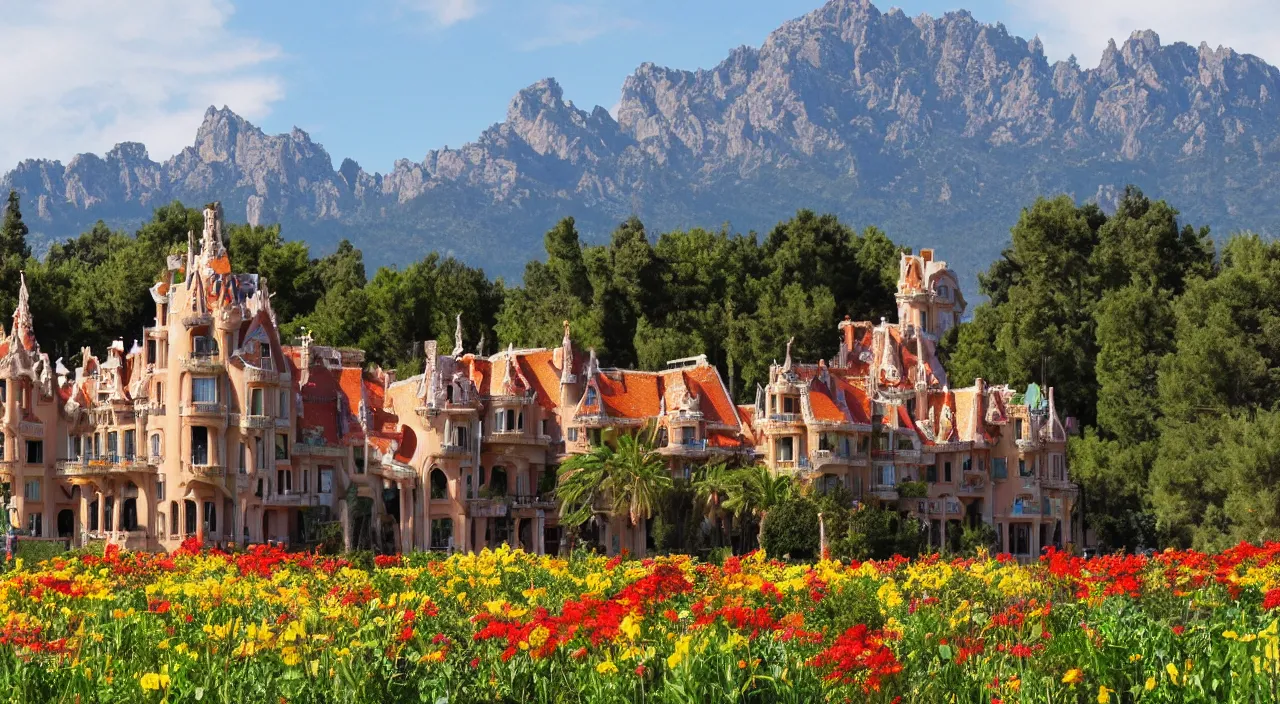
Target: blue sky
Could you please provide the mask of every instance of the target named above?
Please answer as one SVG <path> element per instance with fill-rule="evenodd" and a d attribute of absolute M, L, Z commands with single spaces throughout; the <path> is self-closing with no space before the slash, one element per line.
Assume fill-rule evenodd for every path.
<path fill-rule="evenodd" d="M 69 158 L 80 151 L 104 152 L 119 141 L 142 141 L 158 161 L 189 145 L 206 106 L 224 104 L 273 133 L 300 126 L 325 146 L 336 164 L 349 155 L 368 170 L 387 171 L 397 157 L 420 160 L 429 149 L 463 144 L 503 117 L 512 94 L 542 77 L 554 76 L 577 106 L 614 105 L 623 80 L 643 61 L 688 69 L 714 67 L 735 45 L 760 45 L 772 29 L 821 5 L 820 0 L 313 0 L 0 0 L 0 75 L 6 76 L 6 99 L 0 105 L 0 171 L 24 157 Z M 1208 40 L 1280 62 L 1280 0 L 903 0 L 895 5 L 912 15 L 967 7 L 981 22 L 1003 22 L 1015 35 L 1041 36 L 1051 61 L 1076 53 L 1082 66 L 1095 66 L 1109 36 L 1122 41 L 1133 28 L 1153 28 L 1167 42 Z"/>

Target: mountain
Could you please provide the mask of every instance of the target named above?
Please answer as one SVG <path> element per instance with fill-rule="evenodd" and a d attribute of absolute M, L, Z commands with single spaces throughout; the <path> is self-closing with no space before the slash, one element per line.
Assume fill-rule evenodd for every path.
<path fill-rule="evenodd" d="M 120 144 L 104 156 L 80 155 L 68 162 L 25 160 L 2 179 L 23 194 L 32 231 L 46 238 L 72 236 L 100 218 L 120 226 L 136 226 L 158 204 L 177 198 L 194 205 L 221 199 L 231 220 L 283 223 L 289 236 L 306 238 L 321 252 L 345 236 L 363 248 L 371 264 L 390 264 L 436 249 L 484 266 L 490 272 L 517 278 L 525 260 L 542 255 L 541 236 L 560 216 L 575 215 L 587 240 L 604 240 L 615 224 L 634 212 L 652 232 L 693 225 L 764 231 L 800 207 L 835 212 L 855 226 L 878 224 L 900 243 L 933 246 L 968 277 L 998 256 L 1019 210 L 1039 194 L 1065 193 L 1107 205 L 1130 182 L 1180 208 L 1187 221 L 1224 233 L 1235 229 L 1280 233 L 1280 211 L 1271 198 L 1279 185 L 1280 71 L 1255 56 L 1181 43 L 1162 45 L 1154 31 L 1136 31 L 1122 44 L 1108 43 L 1096 68 L 1082 68 L 1073 60 L 1048 63 L 1038 38 L 1027 41 L 959 10 L 938 18 L 881 11 L 866 0 L 836 0 L 775 30 L 761 47 L 739 47 L 712 70 L 686 71 L 644 64 L 625 80 L 615 118 L 599 106 L 588 112 L 575 107 L 552 78 L 518 92 L 504 119 L 461 148 L 431 151 L 419 162 L 401 159 L 388 174 L 369 173 L 348 158 L 335 171 L 331 157 L 302 130 L 270 136 L 227 109 L 209 109 L 192 145 L 163 163 L 152 161 L 141 143 Z"/>

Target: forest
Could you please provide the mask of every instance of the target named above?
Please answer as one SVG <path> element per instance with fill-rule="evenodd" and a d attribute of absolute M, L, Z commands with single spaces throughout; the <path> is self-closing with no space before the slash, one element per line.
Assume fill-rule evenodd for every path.
<path fill-rule="evenodd" d="M 1034 381 L 1056 387 L 1060 406 L 1077 419 L 1079 432 L 1070 442 L 1070 475 L 1081 487 L 1084 516 L 1105 548 L 1175 546 L 1217 549 L 1239 540 L 1280 540 L 1280 245 L 1254 233 L 1235 233 L 1214 242 L 1206 228 L 1180 222 L 1175 208 L 1129 187 L 1111 212 L 1064 196 L 1037 199 L 1013 222 L 1003 255 L 979 275 L 981 299 L 939 345 L 953 387 L 967 386 L 976 378 L 1018 386 Z M 546 232 L 544 258 L 530 260 L 519 283 L 489 278 L 484 271 L 438 253 L 368 274 L 361 251 L 344 241 L 331 253 L 315 258 L 304 241 L 287 239 L 278 226 L 227 226 L 233 268 L 265 277 L 285 340 L 307 331 L 321 344 L 363 348 L 369 361 L 408 375 L 421 370 L 421 340 L 438 339 L 452 348 L 455 316 L 462 313 L 464 348 L 490 353 L 510 345 L 530 347 L 558 344 L 564 320 L 571 320 L 575 344 L 594 348 L 606 365 L 654 369 L 675 358 L 704 353 L 722 372 L 739 402 L 748 402 L 791 336 L 795 358 L 812 361 L 835 354 L 839 319 L 892 319 L 900 247 L 874 225 L 858 230 L 832 216 L 801 210 L 763 235 L 696 229 L 650 234 L 635 217 L 620 224 L 604 245 L 584 244 L 569 217 Z M 17 194 L 10 192 L 0 230 L 0 310 L 13 310 L 20 271 L 25 271 L 41 349 L 73 368 L 84 345 L 100 351 L 115 338 L 138 339 L 155 314 L 148 290 L 163 270 L 166 255 L 185 251 L 188 230 L 201 231 L 201 211 L 176 202 L 161 206 L 135 233 L 114 231 L 102 224 L 37 256 L 30 249 Z"/>

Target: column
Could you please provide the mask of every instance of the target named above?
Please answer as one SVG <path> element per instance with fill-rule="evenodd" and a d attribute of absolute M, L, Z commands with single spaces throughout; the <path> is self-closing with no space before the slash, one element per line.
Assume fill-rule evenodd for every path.
<path fill-rule="evenodd" d="M 1030 530 L 1031 555 L 1032 561 L 1038 560 L 1040 553 L 1040 531 L 1042 524 L 1041 519 L 1038 518 L 1029 524 Z"/>
<path fill-rule="evenodd" d="M 98 518 L 97 524 L 99 532 L 105 534 L 105 521 L 106 517 L 105 508 L 105 492 L 99 489 L 96 493 Z"/>
<path fill-rule="evenodd" d="M 514 536 L 508 538 L 508 544 L 513 548 L 525 548 L 520 537 L 523 519 L 519 517 L 513 517 L 513 526 Z"/>
<path fill-rule="evenodd" d="M 77 544 L 83 547 L 87 542 L 89 501 L 86 492 L 86 487 L 82 485 L 80 488 L 80 498 L 78 516 L 78 525 Z"/>
<path fill-rule="evenodd" d="M 54 492 L 58 487 L 56 476 L 53 472 L 46 472 L 47 479 L 42 481 L 43 501 L 42 535 L 46 538 L 53 538 L 57 536 L 57 511 L 54 501 L 55 497 Z"/>
<path fill-rule="evenodd" d="M 412 482 L 405 482 L 402 488 L 402 496 L 404 496 L 409 509 L 407 519 L 408 535 L 407 546 L 404 552 L 411 552 L 417 547 L 417 513 L 419 509 L 418 503 L 415 496 Z"/>
<path fill-rule="evenodd" d="M 238 498 L 236 522 L 232 525 L 234 542 L 242 548 L 246 546 L 246 541 L 245 528 L 248 523 L 248 498 L 242 495 Z"/>
<path fill-rule="evenodd" d="M 157 533 L 153 529 L 153 523 L 147 484 L 149 480 L 138 481 L 138 494 L 135 507 L 140 529 L 144 537 L 141 549 L 148 551 L 151 547 L 151 539 Z"/>
<path fill-rule="evenodd" d="M 344 552 L 350 552 L 353 548 L 353 542 L 352 529 L 350 517 L 350 503 L 344 498 L 339 501 L 338 509 L 339 519 L 343 534 L 343 546 Z"/>
<path fill-rule="evenodd" d="M 423 550 L 430 550 L 432 546 L 432 522 L 430 510 L 430 499 L 425 486 L 422 500 L 424 517 L 423 524 L 424 539 Z"/>
<path fill-rule="evenodd" d="M 123 536 L 123 531 L 122 518 L 124 501 L 123 492 L 124 487 L 123 483 L 117 483 L 112 486 L 112 492 L 114 496 L 112 515 L 112 524 L 113 532 L 118 536 Z"/>
<path fill-rule="evenodd" d="M 408 552 L 408 546 L 411 539 L 409 529 L 411 523 L 409 495 L 402 483 L 398 483 L 399 493 L 399 505 L 400 509 L 399 518 L 399 525 L 400 539 L 399 552 L 404 553 Z"/>
<path fill-rule="evenodd" d="M 206 537 L 205 534 L 205 522 L 203 518 L 203 510 L 204 512 L 203 502 L 198 494 L 194 498 L 195 509 L 196 513 L 196 527 L 197 533 L 196 535 L 199 545 L 204 546 Z"/>
<path fill-rule="evenodd" d="M 454 547 L 456 551 L 464 553 L 469 552 L 469 539 L 468 541 L 470 526 L 467 517 L 463 514 L 459 514 L 454 517 Z"/>
<path fill-rule="evenodd" d="M 545 555 L 545 512 L 540 508 L 536 514 L 533 530 L 534 532 L 534 548 L 537 555 Z"/>

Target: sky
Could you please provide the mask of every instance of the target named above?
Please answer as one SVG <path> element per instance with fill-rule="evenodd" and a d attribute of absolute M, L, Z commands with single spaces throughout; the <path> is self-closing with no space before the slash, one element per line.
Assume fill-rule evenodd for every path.
<path fill-rule="evenodd" d="M 509 100 L 520 89 L 544 77 L 556 77 L 571 101 L 582 108 L 616 105 L 623 80 L 645 61 L 689 70 L 714 67 L 736 45 L 760 45 L 772 29 L 821 5 L 819 0 L 181 0 L 0 0 L 0 173 L 31 156 L 66 160 L 80 152 L 104 153 L 120 141 L 141 141 L 158 162 L 190 144 L 207 106 L 226 106 L 273 134 L 300 127 L 326 148 L 336 164 L 348 156 L 368 170 L 386 172 L 399 157 L 420 161 L 429 149 L 461 145 L 504 117 Z M 1280 0 L 902 0 L 877 6 L 933 15 L 964 7 L 982 22 L 1001 23 L 1020 37 L 1040 36 L 1050 61 L 1076 55 L 1082 66 L 1095 67 L 1109 37 L 1122 42 L 1134 28 L 1154 28 L 1164 41 L 1226 45 L 1280 64 Z"/>

